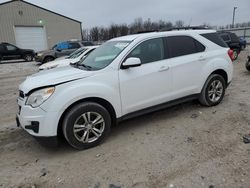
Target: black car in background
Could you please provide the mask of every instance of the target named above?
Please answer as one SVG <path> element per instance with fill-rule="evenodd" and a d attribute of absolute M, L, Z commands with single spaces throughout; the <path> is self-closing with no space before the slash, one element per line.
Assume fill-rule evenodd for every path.
<path fill-rule="evenodd" d="M 23 49 L 19 48 L 14 45 L 8 43 L 2 42 L 4 43 L 0 43 L 0 61 L 5 60 L 11 60 L 24 59 L 24 60 L 29 62 L 32 61 L 35 55 L 35 54 L 34 50 L 28 49 Z"/>
<path fill-rule="evenodd" d="M 233 60 L 235 60 L 239 57 L 238 56 L 241 51 L 241 47 L 240 42 L 238 36 L 234 33 L 226 31 L 223 31 L 219 32 L 220 37 L 225 41 L 231 50 L 233 50 Z"/>

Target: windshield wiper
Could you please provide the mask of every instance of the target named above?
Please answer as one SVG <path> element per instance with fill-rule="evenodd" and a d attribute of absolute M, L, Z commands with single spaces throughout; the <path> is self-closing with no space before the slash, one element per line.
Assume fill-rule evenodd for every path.
<path fill-rule="evenodd" d="M 91 70 L 94 68 L 88 65 L 82 64 L 80 64 L 80 61 L 79 61 L 75 63 L 70 63 L 70 65 L 74 67 L 82 69 L 80 68 L 83 67 L 84 69 Z"/>
<path fill-rule="evenodd" d="M 94 68 L 88 65 L 82 64 L 77 63 L 78 68 L 79 67 L 83 67 L 89 70 L 92 70 Z"/>

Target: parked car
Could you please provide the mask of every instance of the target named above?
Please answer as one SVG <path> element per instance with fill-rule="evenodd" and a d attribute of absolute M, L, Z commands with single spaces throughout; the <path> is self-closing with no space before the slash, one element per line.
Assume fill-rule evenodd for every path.
<path fill-rule="evenodd" d="M 244 50 L 246 48 L 247 42 L 245 38 L 243 37 L 239 37 L 239 39 L 241 50 Z"/>
<path fill-rule="evenodd" d="M 91 53 L 82 61 L 74 65 L 40 72 L 28 77 L 19 87 L 20 92 L 18 99 L 19 111 L 17 115 L 17 124 L 34 137 L 55 143 L 58 135 L 62 133 L 70 145 L 78 149 L 86 149 L 100 144 L 110 131 L 111 126 L 121 121 L 186 101 L 196 99 L 204 106 L 214 106 L 219 104 L 223 99 L 227 86 L 231 83 L 233 73 L 232 52 L 214 30 L 188 30 L 185 31 L 156 32 L 132 35 L 112 39 L 99 47 Z"/>
<path fill-rule="evenodd" d="M 11 60 L 24 59 L 24 60 L 29 62 L 33 60 L 35 53 L 33 50 L 29 49 L 23 49 L 19 48 L 14 45 L 7 43 L 0 43 L 0 61 L 3 60 Z"/>
<path fill-rule="evenodd" d="M 86 46 L 91 46 L 95 45 L 91 42 L 87 41 L 64 41 L 66 42 L 61 42 L 53 46 L 51 50 L 47 50 L 38 52 L 35 54 L 35 60 L 38 62 L 43 63 L 41 64 L 46 63 L 52 61 L 59 57 L 70 55 L 73 52 L 81 47 Z"/>
<path fill-rule="evenodd" d="M 249 55 L 246 63 L 246 68 L 249 72 L 250 70 L 250 57 Z"/>
<path fill-rule="evenodd" d="M 223 31 L 219 33 L 222 39 L 226 42 L 229 47 L 229 48 L 233 50 L 233 60 L 236 60 L 241 51 L 241 47 L 240 42 L 238 37 L 235 33 Z"/>
<path fill-rule="evenodd" d="M 74 52 L 68 56 L 67 56 L 62 59 L 57 59 L 53 61 L 43 64 L 39 67 L 39 70 L 44 70 L 51 69 L 57 67 L 67 66 L 67 65 L 76 63 L 80 61 L 80 60 L 84 58 L 90 53 L 98 47 L 99 46 L 89 46 L 87 47 L 82 47 Z"/>

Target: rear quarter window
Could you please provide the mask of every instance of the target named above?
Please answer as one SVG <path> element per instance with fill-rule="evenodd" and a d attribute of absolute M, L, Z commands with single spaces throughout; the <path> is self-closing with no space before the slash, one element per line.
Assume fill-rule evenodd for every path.
<path fill-rule="evenodd" d="M 202 34 L 200 35 L 212 42 L 222 47 L 228 48 L 228 46 L 218 34 L 219 33 L 205 33 L 207 34 Z"/>
<path fill-rule="evenodd" d="M 166 38 L 166 43 L 168 51 L 168 57 L 171 58 L 186 55 L 197 53 L 205 51 L 205 48 L 203 44 L 191 37 L 187 36 L 171 36 Z"/>

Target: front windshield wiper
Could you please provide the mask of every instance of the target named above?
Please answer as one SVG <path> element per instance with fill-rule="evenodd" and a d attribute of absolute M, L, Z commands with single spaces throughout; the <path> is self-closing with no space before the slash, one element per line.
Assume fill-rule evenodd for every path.
<path fill-rule="evenodd" d="M 74 67 L 82 69 L 80 68 L 84 67 L 82 68 L 89 70 L 93 70 L 93 67 L 89 66 L 90 65 L 80 64 L 80 61 L 79 61 L 75 63 L 70 63 L 70 65 Z"/>

